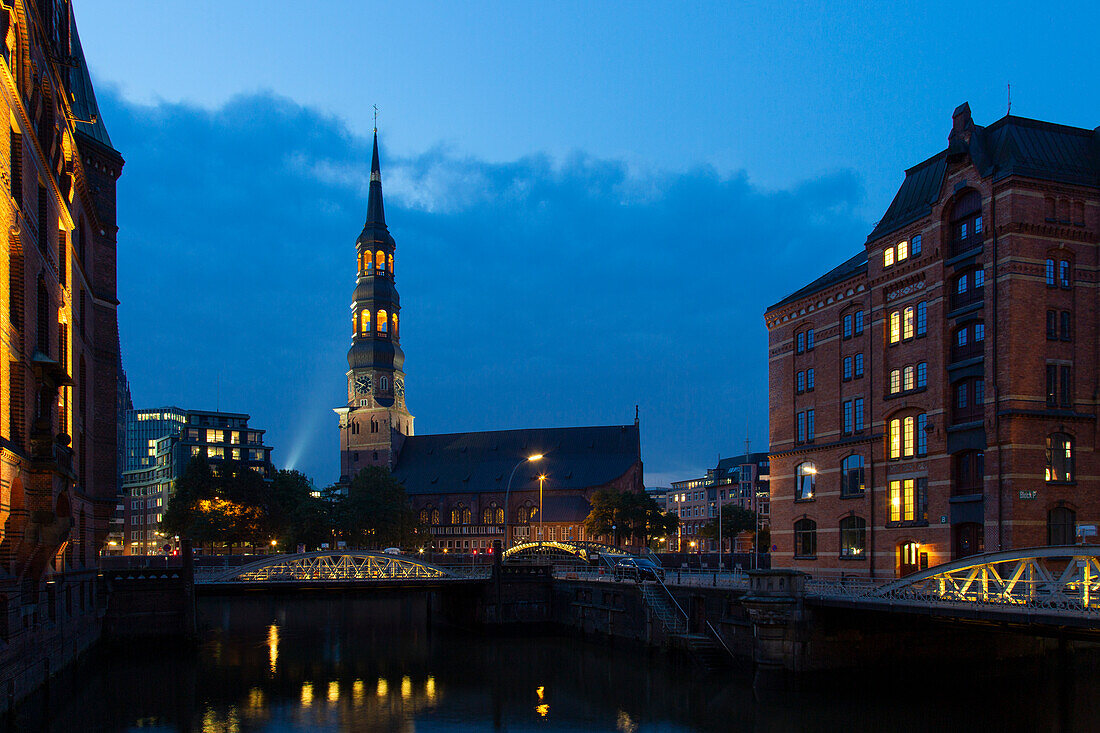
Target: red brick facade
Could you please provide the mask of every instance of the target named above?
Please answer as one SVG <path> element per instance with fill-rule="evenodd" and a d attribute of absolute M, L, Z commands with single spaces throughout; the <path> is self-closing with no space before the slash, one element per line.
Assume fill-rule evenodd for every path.
<path fill-rule="evenodd" d="M 1074 542 L 1077 528 L 1100 524 L 1100 465 L 1096 465 L 1100 200 L 1100 133 L 1007 116 L 988 128 L 975 126 L 966 105 L 956 110 L 947 150 L 911 169 L 894 202 L 858 256 L 768 310 L 773 565 L 890 577 L 978 552 Z"/>
<path fill-rule="evenodd" d="M 0 99 L 10 126 L 0 145 L 0 176 L 5 194 L 0 209 L 6 250 L 0 256 L 0 312 L 0 577 L 0 677 L 9 686 L 0 692 L 0 708 L 29 691 L 51 668 L 56 670 L 97 636 L 96 559 L 116 503 L 118 341 L 115 256 L 116 233 L 115 186 L 123 165 L 100 120 L 69 3 L 60 0 L 16 1 L 0 10 Z"/>

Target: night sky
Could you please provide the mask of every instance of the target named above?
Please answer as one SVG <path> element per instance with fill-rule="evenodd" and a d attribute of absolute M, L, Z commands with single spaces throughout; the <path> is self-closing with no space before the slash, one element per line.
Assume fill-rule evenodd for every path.
<path fill-rule="evenodd" d="M 639 404 L 647 486 L 695 476 L 724 456 L 767 445 L 766 306 L 855 253 L 892 198 L 905 169 L 944 148 L 954 106 L 969 100 L 977 124 L 988 124 L 1005 114 L 1009 81 L 1014 114 L 1091 128 L 1100 123 L 1100 50 L 1090 31 L 1100 19 L 1094 4 L 891 5 L 886 9 L 810 4 L 505 4 L 102 2 L 77 0 L 77 19 L 107 129 L 127 163 L 119 185 L 119 316 L 123 356 L 136 405 L 241 411 L 266 430 L 277 466 L 298 468 L 325 485 L 339 474 L 335 407 L 344 403 L 356 239 L 365 217 L 373 104 L 378 104 L 387 222 L 395 239 L 408 403 L 419 433 L 631 422 Z"/>

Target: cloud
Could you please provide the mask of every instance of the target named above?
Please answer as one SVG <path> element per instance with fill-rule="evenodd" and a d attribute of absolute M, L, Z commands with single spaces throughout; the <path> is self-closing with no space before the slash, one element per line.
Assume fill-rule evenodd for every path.
<path fill-rule="evenodd" d="M 421 433 L 553 425 L 628 423 L 640 404 L 646 469 L 658 480 L 695 474 L 743 448 L 746 431 L 760 450 L 767 440 L 766 306 L 854 253 L 868 229 L 858 213 L 864 197 L 859 177 L 843 171 L 785 191 L 761 191 L 743 174 L 724 177 L 706 166 L 678 173 L 632 171 L 624 162 L 576 154 L 560 161 L 537 155 L 495 164 L 434 147 L 407 159 L 386 154 L 384 129 L 382 158 L 387 220 L 395 238 L 409 404 Z M 352 135 L 339 120 L 273 95 L 242 96 L 213 111 L 175 104 L 137 106 L 106 89 L 101 100 L 110 134 L 127 161 L 119 186 L 119 310 L 124 360 L 138 406 L 166 405 L 246 411 L 267 434 L 277 465 L 289 460 L 324 484 L 338 474 L 337 432 L 331 408 L 343 402 L 356 241 L 364 216 L 371 141 Z"/>

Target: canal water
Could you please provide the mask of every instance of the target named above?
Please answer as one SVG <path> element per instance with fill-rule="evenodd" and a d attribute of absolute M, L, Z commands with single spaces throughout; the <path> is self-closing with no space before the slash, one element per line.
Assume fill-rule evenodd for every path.
<path fill-rule="evenodd" d="M 747 670 L 710 674 L 665 655 L 632 646 L 554 635 L 501 638 L 428 628 L 423 598 L 393 596 L 382 599 L 277 597 L 204 598 L 199 601 L 203 629 L 197 647 L 144 643 L 99 648 L 21 707 L 11 729 L 57 731 L 193 731 L 212 732 L 383 731 L 622 731 L 1040 730 L 1091 730 L 1100 713 L 1100 667 L 1092 655 L 1078 654 L 1016 664 L 990 662 L 974 666 L 856 671 L 805 679 L 796 686 L 761 687 Z"/>

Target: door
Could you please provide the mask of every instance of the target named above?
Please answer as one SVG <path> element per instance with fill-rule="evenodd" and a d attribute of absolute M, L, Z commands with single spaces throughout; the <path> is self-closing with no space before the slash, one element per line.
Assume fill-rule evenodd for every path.
<path fill-rule="evenodd" d="M 977 523 L 962 523 L 955 528 L 955 559 L 982 553 L 984 549 L 984 525 Z"/>
<path fill-rule="evenodd" d="M 903 577 L 918 571 L 920 569 L 919 564 L 919 553 L 920 547 L 919 543 L 910 541 L 903 543 L 898 546 L 898 576 Z"/>

